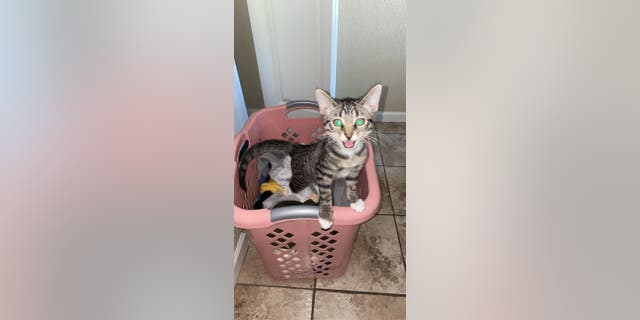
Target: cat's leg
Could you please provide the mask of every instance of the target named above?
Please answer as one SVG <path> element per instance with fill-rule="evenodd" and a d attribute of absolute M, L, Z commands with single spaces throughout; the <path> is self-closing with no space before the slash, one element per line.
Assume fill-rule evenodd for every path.
<path fill-rule="evenodd" d="M 358 212 L 362 212 L 365 208 L 365 204 L 363 200 L 358 197 L 358 177 L 360 172 L 361 166 L 351 172 L 345 178 L 347 189 L 347 198 L 350 203 L 352 209 Z"/>
<path fill-rule="evenodd" d="M 333 224 L 333 217 L 332 194 L 331 185 L 332 181 L 331 177 L 325 176 L 319 174 L 317 177 L 317 183 L 319 194 L 319 222 L 323 230 L 328 230 Z"/>

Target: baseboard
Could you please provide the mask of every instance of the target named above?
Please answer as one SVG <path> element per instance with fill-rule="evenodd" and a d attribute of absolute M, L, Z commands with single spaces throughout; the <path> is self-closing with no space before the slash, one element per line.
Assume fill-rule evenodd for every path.
<path fill-rule="evenodd" d="M 237 279 L 248 249 L 248 241 L 247 236 L 245 232 L 241 232 L 236 245 L 234 252 L 234 283 L 237 282 Z"/>
<path fill-rule="evenodd" d="M 380 122 L 406 122 L 406 112 L 405 112 L 384 111 L 376 113 L 375 117 L 375 121 Z"/>

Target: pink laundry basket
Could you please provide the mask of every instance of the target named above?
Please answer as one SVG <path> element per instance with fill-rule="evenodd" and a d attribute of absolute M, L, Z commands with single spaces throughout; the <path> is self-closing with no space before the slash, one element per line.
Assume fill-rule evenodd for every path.
<path fill-rule="evenodd" d="M 245 230 L 252 240 L 263 262 L 264 267 L 272 277 L 277 279 L 326 278 L 338 277 L 346 271 L 359 226 L 373 217 L 380 204 L 380 192 L 371 143 L 367 142 L 369 157 L 359 177 L 359 197 L 365 201 L 365 211 L 357 212 L 347 206 L 334 206 L 334 225 L 328 230 L 321 230 L 318 220 L 318 206 L 308 205 L 298 205 L 267 209 L 254 210 L 253 206 L 259 195 L 259 176 L 256 159 L 250 162 L 247 172 L 247 193 L 241 189 L 238 181 L 237 164 L 240 154 L 250 146 L 261 141 L 269 139 L 278 139 L 312 144 L 323 130 L 323 124 L 315 101 L 294 101 L 281 106 L 264 108 L 252 114 L 242 130 L 235 136 L 234 173 L 234 226 Z"/>

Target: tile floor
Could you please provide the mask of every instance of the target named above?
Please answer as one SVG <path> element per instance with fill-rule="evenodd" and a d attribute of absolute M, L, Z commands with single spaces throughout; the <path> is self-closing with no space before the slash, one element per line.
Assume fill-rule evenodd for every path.
<path fill-rule="evenodd" d="M 382 194 L 382 205 L 375 217 L 361 226 L 346 273 L 342 277 L 335 279 L 280 281 L 274 280 L 266 274 L 255 248 L 250 243 L 235 289 L 235 319 L 338 319 L 343 320 L 358 319 L 377 320 L 405 319 L 405 276 L 406 264 L 405 234 L 406 227 L 405 194 L 405 142 L 406 128 L 404 123 L 376 123 L 378 143 L 374 143 L 375 157 Z M 240 230 L 235 230 L 236 240 Z"/>

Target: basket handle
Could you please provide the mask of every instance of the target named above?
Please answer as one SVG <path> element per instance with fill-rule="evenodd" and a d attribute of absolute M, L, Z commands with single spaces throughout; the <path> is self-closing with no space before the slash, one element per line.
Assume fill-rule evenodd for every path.
<path fill-rule="evenodd" d="M 319 216 L 319 206 L 309 205 L 295 205 L 289 206 L 275 208 L 270 210 L 270 216 L 271 222 L 274 222 L 282 220 L 291 219 L 312 218 L 317 219 Z"/>
<path fill-rule="evenodd" d="M 286 110 L 285 115 L 289 118 L 313 118 L 321 116 L 320 110 L 317 102 L 310 100 L 295 100 L 293 101 L 288 101 L 286 104 Z M 309 113 L 301 112 L 297 112 L 303 110 L 312 112 L 313 116 L 309 116 Z"/>
<path fill-rule="evenodd" d="M 286 109 L 289 110 L 293 108 L 306 108 L 308 109 L 310 107 L 314 109 L 318 109 L 319 107 L 317 102 L 316 101 L 308 100 L 294 100 L 286 102 Z"/>

